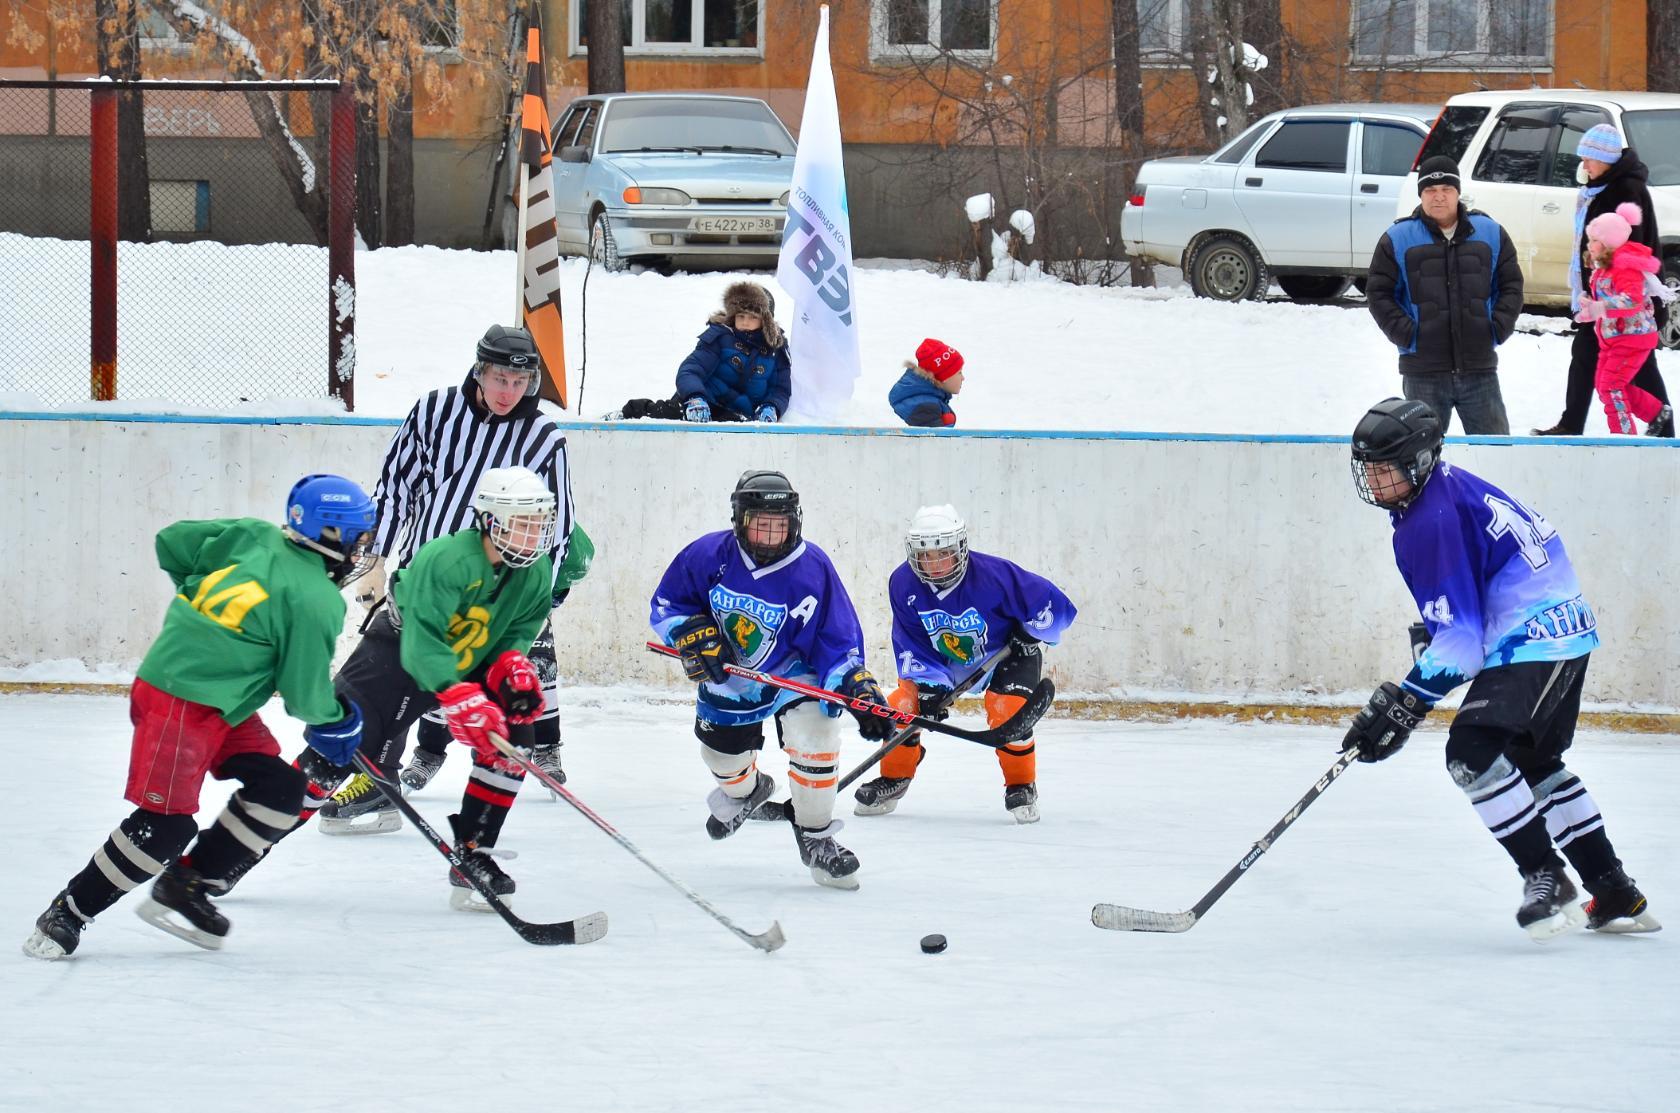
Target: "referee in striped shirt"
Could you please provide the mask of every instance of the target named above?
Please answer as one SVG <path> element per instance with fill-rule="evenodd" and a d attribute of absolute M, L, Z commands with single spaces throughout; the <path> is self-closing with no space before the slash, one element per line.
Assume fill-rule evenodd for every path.
<path fill-rule="evenodd" d="M 558 574 L 565 560 L 575 520 L 565 438 L 557 424 L 539 409 L 540 359 L 533 339 L 526 329 L 492 325 L 477 344 L 475 364 L 462 385 L 434 391 L 419 399 L 390 443 L 374 496 L 378 517 L 370 547 L 380 558 L 361 582 L 357 597 L 370 611 L 384 599 L 388 558 L 401 568 L 426 542 L 473 525 L 472 497 L 485 470 L 520 465 L 538 474 L 556 495 L 557 515 L 552 563 Z M 539 634 L 528 655 L 544 682 L 545 710 L 536 724 L 532 762 L 563 781 L 554 636 L 551 621 Z M 420 721 L 417 751 L 401 779 L 411 791 L 423 787 L 443 764 L 449 736 L 437 712 L 430 712 Z M 322 813 L 348 820 L 385 802 L 378 792 L 357 792 L 353 781 Z M 401 739 L 396 753 L 385 757 L 392 764 L 401 759 Z M 564 589 L 556 591 L 555 605 L 564 597 Z"/>

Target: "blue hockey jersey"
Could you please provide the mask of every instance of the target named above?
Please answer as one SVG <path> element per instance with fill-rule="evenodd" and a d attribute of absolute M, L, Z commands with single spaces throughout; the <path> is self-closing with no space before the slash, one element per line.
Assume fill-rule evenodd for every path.
<path fill-rule="evenodd" d="M 1433 639 L 1404 682 L 1404 686 L 1432 704 L 1486 668 L 1523 662 L 1565 660 L 1583 656 L 1597 647 L 1596 619 L 1585 599 L 1558 532 L 1537 512 L 1468 471 L 1441 463 L 1410 507 L 1391 513 L 1395 559 Z"/>
<path fill-rule="evenodd" d="M 650 622 L 657 636 L 670 645 L 672 630 L 689 618 L 710 612 L 731 647 L 735 664 L 832 689 L 864 661 L 862 629 L 851 600 L 828 556 L 818 546 L 802 541 L 791 554 L 772 565 L 760 567 L 741 549 L 731 530 L 705 534 L 679 552 L 665 572 L 651 602 Z M 697 714 L 703 720 L 730 726 L 761 721 L 798 694 L 731 675 L 723 685 L 704 682 L 699 687 Z M 832 716 L 841 713 L 837 707 L 826 707 Z"/>
<path fill-rule="evenodd" d="M 970 551 L 964 578 L 950 587 L 939 591 L 918 579 L 906 561 L 891 574 L 888 587 L 893 616 L 892 639 L 899 678 L 940 687 L 952 687 L 1018 630 L 1031 638 L 1055 645 L 1076 617 L 1076 607 L 1053 583 L 1003 558 Z"/>

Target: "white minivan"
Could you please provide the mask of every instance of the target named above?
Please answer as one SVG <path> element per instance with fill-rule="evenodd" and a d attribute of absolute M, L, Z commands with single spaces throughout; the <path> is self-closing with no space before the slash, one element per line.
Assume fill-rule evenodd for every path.
<path fill-rule="evenodd" d="M 1417 162 L 1441 154 L 1460 164 L 1462 202 L 1493 217 L 1509 232 L 1524 274 L 1526 305 L 1558 307 L 1569 305 L 1569 258 L 1576 247 L 1574 216 L 1578 189 L 1576 147 L 1585 131 L 1605 121 L 1618 127 L 1646 165 L 1661 238 L 1665 281 L 1680 288 L 1680 94 L 1547 89 L 1458 94 L 1449 100 L 1417 155 Z M 1415 165 L 1400 193 L 1395 215 L 1407 216 L 1417 204 Z M 1665 347 L 1680 344 L 1680 313 L 1673 313 L 1664 331 Z"/>

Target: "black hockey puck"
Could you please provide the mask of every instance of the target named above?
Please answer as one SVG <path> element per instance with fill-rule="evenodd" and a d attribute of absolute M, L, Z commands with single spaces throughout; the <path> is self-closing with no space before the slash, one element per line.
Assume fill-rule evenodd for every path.
<path fill-rule="evenodd" d="M 920 947 L 924 954 L 936 954 L 945 951 L 947 947 L 947 938 L 941 934 L 931 934 L 921 938 Z"/>

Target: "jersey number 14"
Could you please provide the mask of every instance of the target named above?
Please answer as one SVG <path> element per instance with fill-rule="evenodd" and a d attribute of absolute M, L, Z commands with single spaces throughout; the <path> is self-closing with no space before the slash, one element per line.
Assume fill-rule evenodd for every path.
<path fill-rule="evenodd" d="M 1496 540 L 1509 534 L 1526 561 L 1534 571 L 1547 567 L 1550 559 L 1545 547 L 1546 543 L 1556 536 L 1556 531 L 1541 515 L 1514 500 L 1508 501 L 1488 493 L 1483 499 L 1491 513 L 1491 519 L 1485 527 L 1487 533 Z"/>

